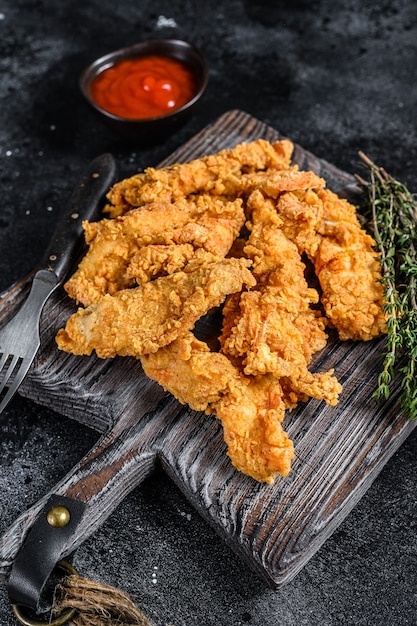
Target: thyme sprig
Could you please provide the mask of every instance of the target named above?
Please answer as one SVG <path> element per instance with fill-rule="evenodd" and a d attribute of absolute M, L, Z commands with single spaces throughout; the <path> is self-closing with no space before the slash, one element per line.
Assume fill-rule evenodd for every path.
<path fill-rule="evenodd" d="M 382 283 L 385 297 L 384 310 L 387 317 L 387 337 L 382 370 L 378 376 L 377 387 L 373 395 L 376 402 L 389 397 L 391 384 L 397 374 L 401 377 L 401 406 L 404 413 L 411 419 L 417 418 L 417 249 L 417 201 L 406 185 L 395 179 L 382 168 L 376 165 L 361 151 L 359 155 L 368 171 L 370 179 L 366 181 L 357 174 L 356 179 L 364 192 L 365 201 L 361 209 L 365 218 L 369 220 L 380 255 L 382 270 Z M 400 358 L 403 364 L 397 371 L 397 364 Z"/>

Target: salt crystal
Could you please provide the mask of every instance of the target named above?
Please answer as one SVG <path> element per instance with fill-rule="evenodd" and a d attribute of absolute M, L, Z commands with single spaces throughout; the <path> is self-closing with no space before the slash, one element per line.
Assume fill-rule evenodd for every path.
<path fill-rule="evenodd" d="M 157 20 L 157 22 L 156 27 L 159 28 L 170 27 L 174 28 L 178 26 L 174 18 L 168 18 L 162 15 L 160 15 Z"/>

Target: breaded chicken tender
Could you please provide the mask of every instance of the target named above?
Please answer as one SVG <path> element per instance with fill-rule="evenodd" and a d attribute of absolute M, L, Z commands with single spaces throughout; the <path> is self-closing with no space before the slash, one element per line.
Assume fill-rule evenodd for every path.
<path fill-rule="evenodd" d="M 184 268 L 189 261 L 207 253 L 204 249 L 195 249 L 191 243 L 184 243 L 182 244 L 151 244 L 141 247 L 135 252 L 133 252 L 125 271 L 125 276 L 129 283 L 133 283 L 142 284 L 160 276 L 172 274 Z"/>
<path fill-rule="evenodd" d="M 250 196 L 247 205 L 247 210 L 251 211 L 251 205 L 259 206 L 263 202 L 271 207 L 274 202 L 282 233 L 297 246 L 300 254 L 305 252 L 314 265 L 316 275 L 319 281 L 322 294 L 320 299 L 329 322 L 336 329 L 341 340 L 369 340 L 386 333 L 386 321 L 383 311 L 383 288 L 381 282 L 381 267 L 376 250 L 376 242 L 362 227 L 358 219 L 355 207 L 329 190 L 316 186 L 314 190 L 293 190 L 280 194 L 276 201 L 273 196 L 265 195 L 265 188 L 259 189 Z"/>
<path fill-rule="evenodd" d="M 89 247 L 77 270 L 65 284 L 66 291 L 72 298 L 86 306 L 97 302 L 105 294 L 112 294 L 137 284 L 141 284 L 155 277 L 180 270 L 192 259 L 195 250 L 202 249 L 220 257 L 226 255 L 246 220 L 241 200 L 230 201 L 203 195 L 191 201 L 182 200 L 173 204 L 153 203 L 131 211 L 115 219 L 104 219 L 98 222 L 84 222 L 85 240 Z"/>
<path fill-rule="evenodd" d="M 381 281 L 381 266 L 375 249 L 376 244 L 372 237 L 363 230 L 357 217 L 355 207 L 329 190 L 318 190 L 318 195 L 323 203 L 323 216 L 317 228 L 319 242 L 317 252 L 312 258 L 322 291 L 322 302 L 326 315 L 337 330 L 341 340 L 359 340 L 366 341 L 386 333 L 386 320 L 383 310 L 383 287 Z"/>
<path fill-rule="evenodd" d="M 224 394 L 219 401 L 213 404 L 211 408 L 222 423 L 224 434 L 224 439 L 228 447 L 228 454 L 234 466 L 240 471 L 258 481 L 272 484 L 278 474 L 284 477 L 288 475 L 291 469 L 291 462 L 295 456 L 293 443 L 282 427 L 281 422 L 285 415 L 285 406 L 279 381 L 271 375 L 264 376 L 250 379 L 249 384 L 243 376 L 231 385 L 229 393 Z"/>
<path fill-rule="evenodd" d="M 276 206 L 277 213 L 281 220 L 281 229 L 284 235 L 296 245 L 300 254 L 306 253 L 311 260 L 317 253 L 319 242 L 319 238 L 317 234 L 317 228 L 323 217 L 323 204 L 316 190 L 310 189 L 283 192 L 277 199 Z"/>
<path fill-rule="evenodd" d="M 283 429 L 281 423 L 285 414 L 285 406 L 282 399 L 282 391 L 278 381 L 272 377 L 253 378 L 244 376 L 224 355 L 210 351 L 205 343 L 196 339 L 192 333 L 187 333 L 155 353 L 142 356 L 141 362 L 146 374 L 175 396 L 181 402 L 196 410 L 216 415 L 222 423 L 225 441 L 228 447 L 228 454 L 233 464 L 237 469 L 261 482 L 272 483 L 278 473 L 285 476 L 289 473 L 294 453 L 293 444 Z"/>
<path fill-rule="evenodd" d="M 138 357 L 142 354 L 154 352 L 160 347 L 166 345 L 194 326 L 195 322 L 211 308 L 220 305 L 228 294 L 241 290 L 243 286 L 253 286 L 255 281 L 247 267 L 249 262 L 244 259 L 221 259 L 221 260 L 189 264 L 183 271 L 151 281 L 139 287 L 120 291 L 113 295 L 107 294 L 101 298 L 99 302 L 86 308 L 81 308 L 69 318 L 64 329 L 59 330 L 56 339 L 59 348 L 77 355 L 90 355 L 94 350 L 100 358 L 111 358 L 117 355 Z"/>
<path fill-rule="evenodd" d="M 309 373 L 308 368 L 312 355 L 326 345 L 325 319 L 309 305 L 319 302 L 318 291 L 309 287 L 304 275 L 305 268 L 297 248 L 281 231 L 281 222 L 272 200 L 265 200 L 260 192 L 254 192 L 248 202 L 251 213 L 250 236 L 244 250 L 247 257 L 253 259 L 253 273 L 257 280 L 257 286 L 251 290 L 230 298 L 231 306 L 228 301 L 224 308 L 224 326 L 220 340 L 223 353 L 241 361 L 244 374 L 251 375 L 273 374 L 277 378 L 288 377 L 287 387 L 293 385 L 295 393 L 326 400 L 330 404 L 336 404 L 342 386 L 330 372 L 318 375 Z M 302 392 L 299 388 L 298 380 L 302 381 Z M 325 388 L 320 390 L 321 383 Z"/>
<path fill-rule="evenodd" d="M 336 329 L 341 340 L 368 340 L 386 332 L 380 264 L 372 237 L 362 229 L 354 207 L 327 189 L 325 180 L 313 172 L 300 170 L 291 160 L 295 145 L 286 139 L 273 143 L 261 139 L 184 163 L 144 171 L 117 183 L 108 193 L 107 219 L 84 225 L 88 251 L 65 287 L 70 296 L 83 305 L 57 334 L 58 348 L 81 356 L 95 352 L 100 357 L 133 356 L 141 360 L 145 373 L 191 409 L 214 415 L 221 421 L 230 460 L 238 470 L 261 482 L 272 483 L 277 475 L 288 475 L 295 449 L 282 425 L 286 413 L 312 398 L 335 407 L 343 390 L 333 370 L 321 372 L 310 371 L 313 356 L 327 345 L 329 328 Z"/>
<path fill-rule="evenodd" d="M 241 144 L 231 149 L 223 150 L 218 153 L 184 163 L 176 164 L 160 169 L 148 168 L 144 172 L 119 182 L 114 185 L 108 194 L 109 203 L 105 210 L 113 217 L 120 215 L 133 208 L 152 202 L 170 203 L 193 194 L 208 193 L 215 195 L 223 195 L 222 186 L 222 179 L 233 174 L 238 177 L 244 173 L 254 172 L 266 170 L 288 170 L 293 149 L 293 143 L 285 139 L 272 144 L 266 140 L 260 139 L 255 141 Z"/>
<path fill-rule="evenodd" d="M 260 172 L 238 176 L 228 173 L 218 181 L 217 186 L 221 193 L 228 196 L 248 197 L 253 191 L 258 190 L 262 192 L 265 196 L 276 199 L 284 192 L 293 192 L 305 190 L 311 188 L 320 188 L 325 186 L 325 181 L 314 173 L 310 171 L 300 171 L 296 165 L 287 170 Z"/>

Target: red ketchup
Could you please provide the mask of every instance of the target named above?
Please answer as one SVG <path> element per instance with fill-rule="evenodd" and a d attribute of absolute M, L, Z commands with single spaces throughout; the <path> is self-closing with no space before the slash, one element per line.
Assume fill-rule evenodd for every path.
<path fill-rule="evenodd" d="M 180 108 L 195 96 L 197 89 L 195 77 L 190 69 L 181 62 L 167 57 L 154 55 L 147 57 L 124 60 L 99 73 L 92 83 L 91 92 L 92 97 L 97 105 L 108 112 L 120 117 L 132 119 L 143 119 L 162 116 Z"/>

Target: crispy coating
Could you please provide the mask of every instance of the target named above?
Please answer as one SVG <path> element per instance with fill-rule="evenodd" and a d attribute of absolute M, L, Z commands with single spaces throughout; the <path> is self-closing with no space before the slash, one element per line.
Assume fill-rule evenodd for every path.
<path fill-rule="evenodd" d="M 140 247 L 137 251 L 132 253 L 125 271 L 125 276 L 132 284 L 135 282 L 142 284 L 160 276 L 173 274 L 175 272 L 184 268 L 189 261 L 201 254 L 203 255 L 207 253 L 201 249 L 196 251 L 191 243 L 185 243 L 181 244 L 150 244 L 144 247 Z"/>
<path fill-rule="evenodd" d="M 137 284 L 141 284 L 156 277 L 182 269 L 200 248 L 222 258 L 226 255 L 243 226 L 245 218 L 241 200 L 230 201 L 205 195 L 190 201 L 181 200 L 173 204 L 153 203 L 131 211 L 115 219 L 105 219 L 98 222 L 84 222 L 85 238 L 89 247 L 77 270 L 65 284 L 66 291 L 72 298 L 86 306 L 98 302 L 104 294 L 113 294 Z"/>
<path fill-rule="evenodd" d="M 295 456 L 293 443 L 282 427 L 281 422 L 285 414 L 285 406 L 279 381 L 271 375 L 267 375 L 253 379 L 247 384 L 245 378 L 240 378 L 222 398 L 212 406 L 215 414 L 222 422 L 225 441 L 228 447 L 228 454 L 233 464 L 237 469 L 261 482 L 272 484 L 278 474 L 285 477 L 291 471 L 291 462 Z"/>
<path fill-rule="evenodd" d="M 253 378 L 244 376 L 224 355 L 210 351 L 205 343 L 198 340 L 190 332 L 155 353 L 142 356 L 141 360 L 145 373 L 174 395 L 181 402 L 196 410 L 216 415 L 222 423 L 225 441 L 228 447 L 228 454 L 235 468 L 263 482 L 272 483 L 278 473 L 285 476 L 289 473 L 294 453 L 293 445 L 281 425 L 285 412 L 281 388 L 278 381 L 272 377 Z"/>
<path fill-rule="evenodd" d="M 317 190 L 308 189 L 306 190 L 295 190 L 282 193 L 277 199 L 276 208 L 278 214 L 281 220 L 281 229 L 285 236 L 296 245 L 300 254 L 306 253 L 309 258 L 314 258 L 317 253 L 319 242 L 319 238 L 317 234 L 317 228 L 323 217 L 323 203 L 317 194 Z"/>
<path fill-rule="evenodd" d="M 255 375 L 271 373 L 278 377 L 295 375 L 300 371 L 304 372 L 312 351 L 316 346 L 324 347 L 326 336 L 323 331 L 318 338 L 318 331 L 322 329 L 322 324 L 318 324 L 314 331 L 309 331 L 305 337 L 297 326 L 297 317 L 307 317 L 308 312 L 295 313 L 291 308 L 295 305 L 295 300 L 288 302 L 287 297 L 292 298 L 287 289 L 285 293 L 278 288 L 267 286 L 259 290 L 244 292 L 239 299 L 238 312 L 233 311 L 233 319 L 229 321 L 229 306 L 224 309 L 225 324 L 230 334 L 221 333 L 222 353 L 241 359 L 244 373 Z M 308 319 L 316 324 L 314 313 Z M 314 348 L 310 344 L 310 336 L 314 343 Z M 308 321 L 303 324 L 308 330 Z"/>
<path fill-rule="evenodd" d="M 264 373 L 268 371 L 278 376 L 292 375 L 302 364 L 308 364 L 312 355 L 326 345 L 325 320 L 311 305 L 318 302 L 319 296 L 316 290 L 308 285 L 305 276 L 305 267 L 297 248 L 284 234 L 281 227 L 282 223 L 272 200 L 265 200 L 260 192 L 254 192 L 249 199 L 248 204 L 251 212 L 250 235 L 244 250 L 246 257 L 253 260 L 253 273 L 257 280 L 257 286 L 249 292 L 242 292 L 239 305 L 241 316 L 233 331 L 229 328 L 227 340 L 223 332 L 223 349 L 236 356 L 247 354 L 245 372 L 251 374 Z M 225 306 L 225 327 L 227 327 L 228 307 Z"/>
<path fill-rule="evenodd" d="M 217 183 L 217 187 L 220 193 L 230 196 L 248 197 L 253 191 L 258 190 L 262 192 L 266 197 L 277 199 L 284 192 L 293 192 L 302 191 L 311 188 L 319 188 L 324 187 L 325 181 L 314 173 L 310 171 L 300 171 L 296 165 L 286 170 L 258 172 L 238 176 L 232 173 L 226 173 Z"/>
<path fill-rule="evenodd" d="M 144 172 L 119 182 L 113 186 L 108 195 L 109 203 L 106 208 L 111 217 L 119 216 L 134 207 L 157 201 L 169 203 L 191 195 L 205 192 L 215 195 L 223 195 L 222 179 L 233 174 L 238 177 L 245 173 L 267 170 L 288 170 L 293 149 L 293 143 L 286 139 L 273 143 L 261 139 L 248 143 L 243 143 L 231 149 L 223 150 L 218 153 L 184 163 L 176 164 L 160 169 L 148 168 Z"/>
<path fill-rule="evenodd" d="M 326 345 L 325 320 L 317 310 L 312 309 L 310 305 L 318 302 L 319 297 L 317 291 L 309 287 L 304 275 L 305 268 L 297 248 L 281 231 L 281 222 L 272 200 L 265 200 L 260 192 L 254 192 L 250 198 L 251 232 L 248 242 L 244 249 L 247 257 L 253 259 L 253 272 L 258 282 L 255 288 L 230 298 L 224 308 L 224 325 L 220 340 L 223 353 L 241 361 L 244 373 L 250 375 L 272 374 L 277 378 L 288 377 L 287 386 L 301 397 L 308 396 L 326 400 L 329 404 L 336 405 L 341 389 L 340 383 L 332 376 L 333 372 L 314 374 L 307 371 L 312 355 Z"/>
<path fill-rule="evenodd" d="M 298 373 L 298 375 L 287 378 L 280 378 L 280 382 L 282 386 L 284 402 L 288 409 L 292 409 L 300 402 L 306 402 L 310 397 L 320 401 L 324 401 L 330 406 L 336 406 L 339 401 L 339 397 L 343 390 L 342 386 L 334 374 L 334 370 L 331 369 L 324 372 L 313 372 L 306 370 L 304 374 Z"/>
<path fill-rule="evenodd" d="M 326 315 L 337 330 L 341 340 L 359 340 L 366 341 L 386 333 L 386 321 L 383 311 L 383 288 L 381 282 L 381 268 L 375 248 L 375 241 L 361 227 L 356 214 L 355 207 L 326 188 L 317 192 L 323 203 L 323 217 L 317 227 L 319 243 L 317 252 L 313 257 L 316 273 L 322 289 L 322 302 Z"/>
<path fill-rule="evenodd" d="M 60 349 L 80 355 L 90 355 L 94 350 L 100 358 L 110 358 L 117 355 L 138 357 L 142 354 L 156 351 L 160 347 L 166 345 L 194 326 L 195 322 L 211 308 L 220 305 L 228 294 L 241 290 L 243 285 L 252 286 L 255 282 L 247 267 L 248 261 L 244 259 L 222 259 L 222 260 L 197 263 L 190 263 L 183 271 L 151 281 L 139 287 L 120 291 L 114 295 L 106 294 L 97 304 L 93 304 L 85 309 L 81 308 L 69 318 L 64 329 L 58 332 L 56 339 Z"/>
<path fill-rule="evenodd" d="M 312 398 L 336 406 L 342 389 L 333 371 L 313 372 L 309 369 L 313 355 L 327 346 L 327 327 L 336 328 L 341 339 L 368 340 L 385 332 L 380 264 L 374 249 L 375 241 L 361 229 L 354 207 L 325 188 L 325 181 L 313 172 L 305 172 L 290 163 L 294 145 L 286 139 L 272 144 L 262 139 L 185 163 L 157 169 L 152 168 L 118 183 L 108 192 L 107 219 L 84 225 L 88 250 L 77 271 L 65 284 L 68 294 L 88 308 L 81 308 L 56 335 L 59 348 L 77 354 L 96 354 L 104 358 L 128 355 L 140 358 L 146 374 L 193 409 L 216 415 L 222 424 L 229 457 L 237 469 L 261 482 L 272 483 L 277 475 L 287 476 L 294 456 L 294 447 L 281 425 L 287 411 Z M 190 332 L 203 315 L 222 304 L 223 327 L 204 343 Z"/>
<path fill-rule="evenodd" d="M 383 311 L 383 288 L 381 282 L 381 268 L 374 239 L 363 229 L 358 219 L 355 207 L 329 190 L 318 186 L 314 189 L 285 191 L 277 199 L 275 206 L 282 233 L 297 246 L 300 253 L 306 253 L 313 263 L 322 293 L 320 299 L 329 322 L 336 329 L 341 340 L 369 340 L 386 333 L 386 321 Z M 253 193 L 249 198 L 247 205 L 249 211 L 263 204 L 272 206 L 273 196 L 265 196 L 264 188 Z"/>

